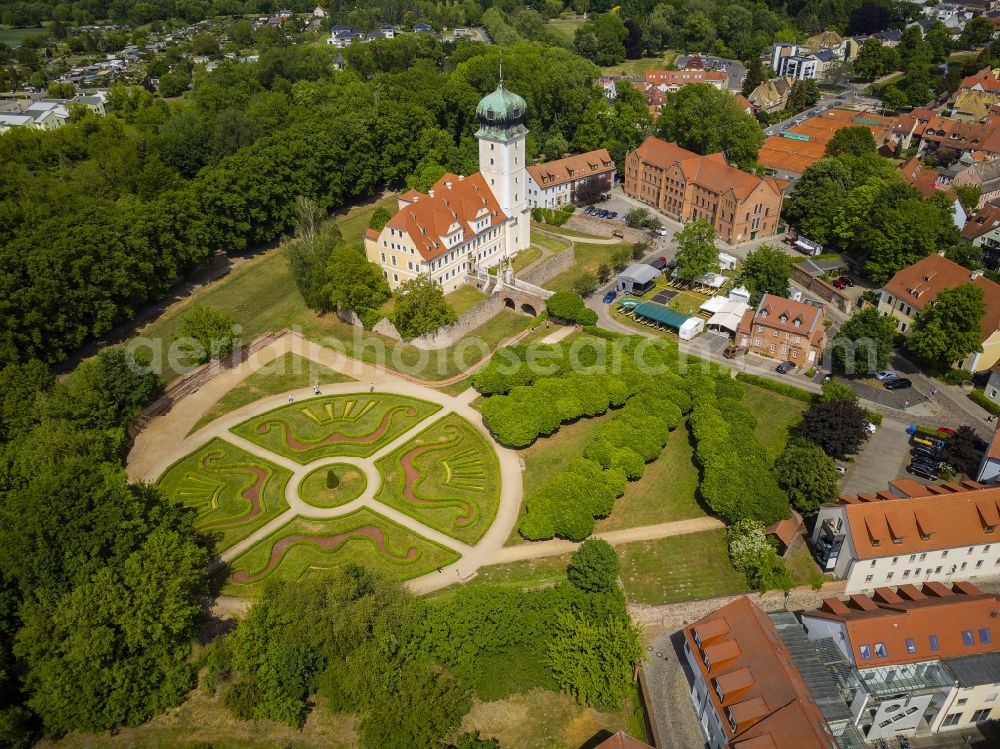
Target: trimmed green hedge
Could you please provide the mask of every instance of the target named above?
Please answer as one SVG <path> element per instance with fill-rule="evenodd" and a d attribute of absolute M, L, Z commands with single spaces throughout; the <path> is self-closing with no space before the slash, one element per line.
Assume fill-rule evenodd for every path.
<path fill-rule="evenodd" d="M 1000 406 L 988 399 L 982 391 L 974 390 L 968 394 L 968 398 L 986 410 L 994 416 L 1000 417 Z"/>
<path fill-rule="evenodd" d="M 738 372 L 735 379 L 750 384 L 772 391 L 803 402 L 811 404 L 818 400 L 818 395 L 799 387 L 749 373 L 743 372 Z"/>
<path fill-rule="evenodd" d="M 883 415 L 878 412 L 869 410 L 865 412 L 866 418 L 869 422 L 877 426 L 881 425 L 883 421 Z"/>

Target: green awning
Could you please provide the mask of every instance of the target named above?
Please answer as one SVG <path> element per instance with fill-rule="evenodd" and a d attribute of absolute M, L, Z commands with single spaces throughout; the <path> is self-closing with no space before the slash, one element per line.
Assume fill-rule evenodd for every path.
<path fill-rule="evenodd" d="M 683 324 L 691 316 L 674 311 L 665 306 L 651 302 L 644 302 L 635 308 L 635 314 L 642 317 L 653 320 L 678 331 Z"/>

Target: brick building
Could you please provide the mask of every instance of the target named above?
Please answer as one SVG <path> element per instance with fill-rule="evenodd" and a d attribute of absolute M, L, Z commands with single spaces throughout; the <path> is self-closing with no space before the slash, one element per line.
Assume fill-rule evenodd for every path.
<path fill-rule="evenodd" d="M 781 188 L 774 178 L 760 178 L 730 166 L 722 153 L 701 156 L 668 142 L 650 136 L 636 149 L 626 155 L 624 186 L 625 194 L 649 204 L 677 220 L 688 221 L 703 218 L 713 225 L 719 237 L 730 244 L 774 235 L 779 224 L 783 198 Z"/>
<path fill-rule="evenodd" d="M 801 364 L 813 364 L 818 361 L 826 342 L 826 329 L 824 323 L 824 310 L 820 307 L 765 293 L 756 309 L 748 309 L 739 325 L 736 337 L 738 345 L 747 347 L 752 352 Z"/>

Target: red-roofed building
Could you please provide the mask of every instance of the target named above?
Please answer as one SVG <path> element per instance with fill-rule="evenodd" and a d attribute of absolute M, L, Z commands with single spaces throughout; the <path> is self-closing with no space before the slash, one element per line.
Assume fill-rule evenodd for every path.
<path fill-rule="evenodd" d="M 737 344 L 755 353 L 804 365 L 817 362 L 826 344 L 826 332 L 823 308 L 765 293 L 756 309 L 747 310 L 739 325 L 736 335 Z"/>
<path fill-rule="evenodd" d="M 584 183 L 594 179 L 598 184 L 601 192 L 609 192 L 613 189 L 616 167 L 607 150 L 602 148 L 597 150 L 527 167 L 528 179 L 528 203 L 530 208 L 552 208 L 575 202 L 577 188 Z"/>
<path fill-rule="evenodd" d="M 446 173 L 424 194 L 412 189 L 399 197 L 399 210 L 375 237 L 371 231 L 365 233 L 366 257 L 380 265 L 391 288 L 423 274 L 429 276 L 449 292 L 464 284 L 469 270 L 494 266 L 530 244 L 530 217 L 524 140 L 527 133 L 524 123 L 526 104 L 521 97 L 505 89 L 502 80 L 497 89 L 482 99 L 477 107 L 480 171 L 468 177 Z"/>
<path fill-rule="evenodd" d="M 646 72 L 645 79 L 647 86 L 655 86 L 662 91 L 676 91 L 684 86 L 696 83 L 706 83 L 720 90 L 725 88 L 729 77 L 726 72 L 691 68 L 683 70 L 652 70 Z"/>
<path fill-rule="evenodd" d="M 683 629 L 685 655 L 693 677 L 690 701 L 711 749 L 786 749 L 838 749 L 830 728 L 772 621 L 744 595 Z"/>
<path fill-rule="evenodd" d="M 627 195 L 652 205 L 677 220 L 688 221 L 703 218 L 712 223 L 719 237 L 730 244 L 770 236 L 776 233 L 780 218 L 783 196 L 780 186 L 773 178 L 760 178 L 730 166 L 722 153 L 701 156 L 668 142 L 650 136 L 636 149 L 626 155 L 624 190 Z"/>
<path fill-rule="evenodd" d="M 802 612 L 801 622 L 810 641 L 828 654 L 828 662 L 834 660 L 836 649 L 851 668 L 849 676 L 839 667 L 855 723 L 869 741 L 901 735 L 912 735 L 919 729 L 936 731 L 971 727 L 994 717 L 1000 680 L 1000 599 L 962 580 L 949 585 L 936 582 L 876 588 L 872 595 L 852 595 L 847 599 L 827 598 L 818 610 Z"/>
<path fill-rule="evenodd" d="M 598 745 L 593 749 L 654 749 L 650 745 L 624 733 L 619 731 Z"/>

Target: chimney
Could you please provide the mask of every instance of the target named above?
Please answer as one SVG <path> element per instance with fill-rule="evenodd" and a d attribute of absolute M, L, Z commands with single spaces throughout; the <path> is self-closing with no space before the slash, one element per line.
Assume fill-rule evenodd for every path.
<path fill-rule="evenodd" d="M 462 174 L 458 175 L 458 181 L 461 182 L 465 179 L 464 175 L 460 175 Z"/>
<path fill-rule="evenodd" d="M 434 191 L 433 189 L 429 189 L 427 194 L 431 198 L 435 197 L 434 196 Z"/>

